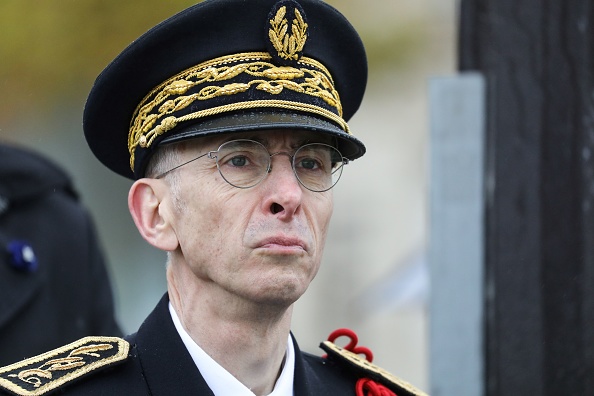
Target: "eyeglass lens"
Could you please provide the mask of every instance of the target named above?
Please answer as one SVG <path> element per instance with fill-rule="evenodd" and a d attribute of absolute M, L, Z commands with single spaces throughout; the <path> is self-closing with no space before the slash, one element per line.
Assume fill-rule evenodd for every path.
<path fill-rule="evenodd" d="M 261 143 L 250 140 L 234 140 L 221 145 L 216 153 L 217 166 L 222 177 L 230 184 L 239 188 L 247 188 L 255 186 L 266 176 L 270 168 L 271 155 Z M 304 187 L 312 191 L 321 192 L 328 190 L 336 184 L 341 175 L 343 166 L 343 159 L 341 153 L 334 147 L 320 143 L 312 143 L 300 147 L 292 156 L 292 167 L 297 178 Z"/>

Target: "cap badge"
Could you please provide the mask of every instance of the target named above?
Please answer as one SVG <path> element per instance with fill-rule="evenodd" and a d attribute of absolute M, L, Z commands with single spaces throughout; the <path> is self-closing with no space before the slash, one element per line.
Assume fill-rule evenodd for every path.
<path fill-rule="evenodd" d="M 303 49 L 307 39 L 307 33 L 308 25 L 305 18 L 305 13 L 299 4 L 292 0 L 278 2 L 270 12 L 268 35 L 272 46 L 270 53 L 275 61 L 282 65 L 286 65 L 295 64 L 301 57 Z"/>

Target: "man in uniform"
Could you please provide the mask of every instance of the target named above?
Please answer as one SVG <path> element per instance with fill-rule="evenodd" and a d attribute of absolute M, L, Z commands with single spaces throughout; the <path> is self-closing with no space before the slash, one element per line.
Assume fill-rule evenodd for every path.
<path fill-rule="evenodd" d="M 347 351 L 330 342 L 321 344 L 328 356 L 318 357 L 301 352 L 290 331 L 293 304 L 305 291 L 318 271 L 333 207 L 332 190 L 347 163 L 364 155 L 366 147 L 350 133 L 347 122 L 361 104 L 367 80 L 366 57 L 362 42 L 350 23 L 336 10 L 320 0 L 207 0 L 159 24 L 125 49 L 99 76 L 89 96 L 84 115 L 84 133 L 93 152 L 108 168 L 134 181 L 128 195 L 129 210 L 140 233 L 150 244 L 168 253 L 167 271 L 168 292 L 137 332 L 125 339 L 100 337 L 85 339 L 33 359 L 0 370 L 0 385 L 18 394 L 40 394 L 58 389 L 67 394 L 94 395 L 365 395 L 413 395 L 422 393 L 370 363 L 370 351 L 356 346 L 355 335 L 345 330 L 336 334 L 353 338 Z"/>

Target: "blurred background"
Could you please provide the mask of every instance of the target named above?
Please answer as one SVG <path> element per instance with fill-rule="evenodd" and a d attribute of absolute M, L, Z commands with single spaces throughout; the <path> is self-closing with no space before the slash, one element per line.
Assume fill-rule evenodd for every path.
<path fill-rule="evenodd" d="M 321 354 L 318 345 L 333 329 L 347 326 L 358 332 L 360 343 L 374 350 L 374 363 L 428 391 L 428 317 L 427 303 L 429 287 L 426 259 L 428 220 L 428 128 L 427 85 L 430 78 L 454 73 L 456 66 L 456 0 L 327 0 L 350 20 L 360 33 L 368 51 L 370 71 L 369 85 L 362 107 L 349 124 L 353 133 L 367 145 L 367 155 L 348 166 L 335 190 L 335 209 L 322 268 L 307 293 L 296 305 L 293 330 L 303 350 Z M 138 235 L 127 210 L 127 192 L 131 182 L 102 167 L 88 149 L 82 133 L 82 112 L 86 98 L 96 76 L 125 46 L 155 24 L 194 3 L 188 0 L 43 0 L 3 0 L 0 4 L 0 139 L 34 148 L 63 165 L 72 175 L 84 202 L 94 216 L 109 264 L 120 323 L 126 332 L 134 332 L 165 291 L 164 254 L 152 248 Z"/>

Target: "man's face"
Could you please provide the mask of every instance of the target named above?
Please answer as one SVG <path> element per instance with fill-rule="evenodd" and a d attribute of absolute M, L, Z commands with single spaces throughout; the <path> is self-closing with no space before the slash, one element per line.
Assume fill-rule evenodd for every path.
<path fill-rule="evenodd" d="M 173 225 L 179 244 L 174 257 L 181 257 L 190 267 L 201 287 L 211 287 L 218 292 L 229 293 L 254 302 L 288 306 L 302 295 L 318 271 L 333 207 L 332 190 L 323 193 L 309 191 L 300 185 L 293 172 L 289 156 L 277 154 L 271 158 L 272 171 L 255 187 L 244 189 L 233 187 L 222 178 L 213 159 L 204 157 L 177 170 L 180 181 L 178 198 L 182 208 L 176 210 Z M 238 138 L 257 140 L 264 144 L 270 153 L 283 152 L 293 153 L 295 149 L 306 142 L 323 142 L 319 135 L 301 131 L 275 131 L 236 135 L 196 140 L 186 145 L 181 154 L 180 163 L 218 148 L 221 143 Z"/>

